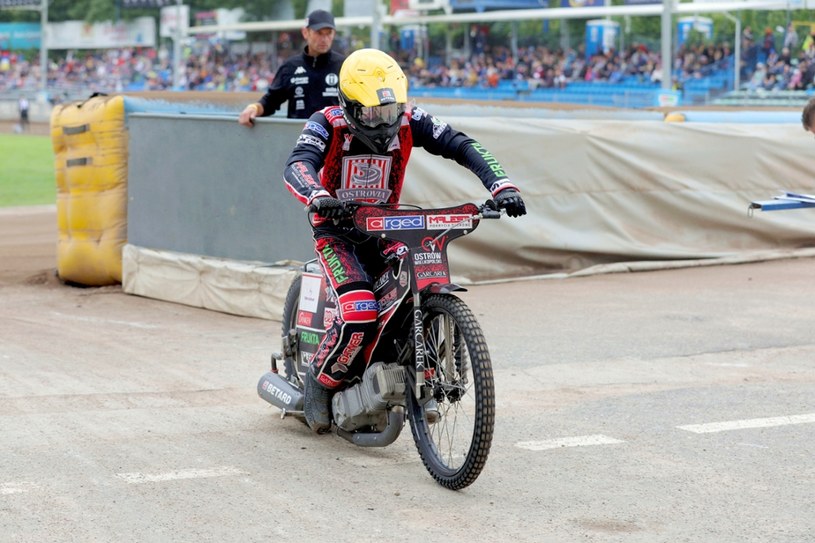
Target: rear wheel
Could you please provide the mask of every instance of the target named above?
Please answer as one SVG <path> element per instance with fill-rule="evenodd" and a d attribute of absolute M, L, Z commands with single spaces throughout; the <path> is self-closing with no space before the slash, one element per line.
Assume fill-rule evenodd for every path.
<path fill-rule="evenodd" d="M 303 386 L 299 370 L 300 360 L 299 343 L 296 331 L 297 327 L 297 320 L 301 287 L 301 280 L 302 274 L 298 273 L 292 282 L 287 293 L 284 304 L 282 320 L 282 333 L 284 372 L 285 377 L 291 382 L 302 388 Z"/>
<path fill-rule="evenodd" d="M 448 294 L 437 294 L 428 297 L 423 304 L 423 336 L 426 359 L 426 391 L 417 399 L 414 391 L 408 393 L 408 414 L 414 440 L 425 467 L 440 485 L 456 490 L 469 486 L 476 480 L 485 465 L 491 445 L 495 418 L 494 382 L 490 357 L 485 339 L 473 313 L 461 299 Z"/>

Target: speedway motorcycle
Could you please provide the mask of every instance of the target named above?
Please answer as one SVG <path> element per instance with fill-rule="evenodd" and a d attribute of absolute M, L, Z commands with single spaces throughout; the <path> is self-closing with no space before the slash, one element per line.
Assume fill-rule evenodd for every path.
<path fill-rule="evenodd" d="M 494 381 L 487 343 L 472 310 L 452 292 L 467 290 L 451 282 L 447 253 L 449 242 L 473 232 L 482 219 L 498 219 L 502 214 L 491 200 L 480 206 L 469 203 L 452 207 L 431 209 L 383 204 L 346 203 L 354 228 L 370 236 L 404 243 L 401 250 L 386 257 L 385 270 L 374 280 L 373 289 L 379 306 L 376 337 L 359 356 L 364 356 L 366 368 L 359 382 L 334 394 L 331 404 L 334 431 L 341 437 L 361 447 L 384 447 L 396 441 L 408 419 L 418 452 L 428 472 L 440 485 L 457 491 L 473 483 L 484 468 L 492 442 L 495 412 Z M 337 314 L 336 302 L 315 259 L 304 265 L 288 290 L 282 318 L 282 352 L 272 354 L 271 369 L 258 380 L 258 395 L 288 415 L 303 418 L 304 376 L 322 338 Z"/>

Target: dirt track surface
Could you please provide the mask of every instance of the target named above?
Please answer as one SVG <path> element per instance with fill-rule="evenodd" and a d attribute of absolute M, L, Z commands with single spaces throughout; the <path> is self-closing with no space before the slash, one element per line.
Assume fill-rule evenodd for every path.
<path fill-rule="evenodd" d="M 279 323 L 238 317 L 123 294 L 118 287 L 75 289 L 54 279 L 56 225 L 54 208 L 0 210 L 0 542 L 210 541 L 215 542 L 320 541 L 573 542 L 811 542 L 815 524 L 811 510 L 815 451 L 815 284 L 811 259 L 484 286 L 461 295 L 476 313 L 489 342 L 496 377 L 497 427 L 490 458 L 478 482 L 461 492 L 446 491 L 432 481 L 419 460 L 408 429 L 387 449 L 360 449 L 335 436 L 315 437 L 299 421 L 279 418 L 277 411 L 257 398 L 255 387 L 277 342 Z"/>
<path fill-rule="evenodd" d="M 42 281 L 46 276 L 56 274 L 56 254 L 57 234 L 56 211 L 55 206 L 37 206 L 20 208 L 0 208 L 0 287 L 11 284 Z"/>

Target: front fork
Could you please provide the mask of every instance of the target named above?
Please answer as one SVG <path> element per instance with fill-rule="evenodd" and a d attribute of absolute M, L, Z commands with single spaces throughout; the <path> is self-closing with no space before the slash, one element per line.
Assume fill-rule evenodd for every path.
<path fill-rule="evenodd" d="M 419 400 L 422 396 L 422 390 L 425 384 L 425 362 L 426 358 L 423 319 L 420 295 L 418 291 L 413 294 L 413 322 L 415 377 L 414 382 L 414 395 Z"/>

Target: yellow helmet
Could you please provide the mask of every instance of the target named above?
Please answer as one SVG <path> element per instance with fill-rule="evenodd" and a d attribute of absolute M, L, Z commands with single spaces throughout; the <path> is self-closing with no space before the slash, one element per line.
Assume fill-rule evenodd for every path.
<path fill-rule="evenodd" d="M 351 132 L 375 152 L 385 153 L 398 132 L 407 100 L 407 79 L 397 61 L 382 51 L 374 49 L 360 49 L 350 54 L 343 63 L 339 75 L 339 101 Z"/>

